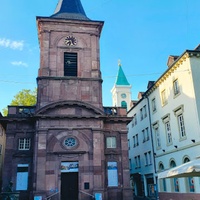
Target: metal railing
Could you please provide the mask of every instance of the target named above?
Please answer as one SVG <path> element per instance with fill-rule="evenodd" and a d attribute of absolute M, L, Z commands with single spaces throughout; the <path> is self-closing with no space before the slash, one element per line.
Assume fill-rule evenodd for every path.
<path fill-rule="evenodd" d="M 83 193 L 89 196 L 90 196 L 95 200 L 95 196 L 91 194 L 81 190 L 78 191 L 82 193 Z"/>
<path fill-rule="evenodd" d="M 47 200 L 51 200 L 52 197 L 60 193 L 58 190 L 57 192 L 56 192 L 45 198 Z"/>

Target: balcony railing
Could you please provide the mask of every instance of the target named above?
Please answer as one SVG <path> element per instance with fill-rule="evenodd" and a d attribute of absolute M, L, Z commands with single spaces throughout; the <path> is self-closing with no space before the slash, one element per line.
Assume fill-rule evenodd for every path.
<path fill-rule="evenodd" d="M 104 111 L 105 115 L 110 116 L 127 116 L 127 112 L 126 108 L 118 107 L 104 107 Z"/>
<path fill-rule="evenodd" d="M 12 116 L 15 115 L 19 117 L 24 117 L 33 116 L 35 112 L 35 106 L 8 106 L 8 116 Z"/>

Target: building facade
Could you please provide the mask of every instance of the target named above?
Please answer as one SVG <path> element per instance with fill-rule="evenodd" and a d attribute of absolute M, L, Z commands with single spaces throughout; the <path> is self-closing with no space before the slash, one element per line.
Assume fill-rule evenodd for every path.
<path fill-rule="evenodd" d="M 35 107 L 19 107 L 9 106 L 8 116 L 4 119 L 7 123 L 6 132 L 7 136 L 5 165 L 3 177 L 4 183 L 4 188 L 11 180 L 13 183 L 13 188 L 20 192 L 20 199 L 47 199 L 49 198 L 59 200 L 88 200 L 92 198 L 108 200 L 110 199 L 123 200 L 132 200 L 132 191 L 130 187 L 128 152 L 127 129 L 126 125 L 131 119 L 127 117 L 125 108 L 115 107 L 115 113 L 111 107 L 103 107 L 102 102 L 102 81 L 100 67 L 100 56 L 99 41 L 102 28 L 104 23 L 101 21 L 95 21 L 91 20 L 87 17 L 81 4 L 80 0 L 60 0 L 53 15 L 49 17 L 37 17 L 38 36 L 40 47 L 40 66 L 37 79 L 37 103 Z"/>
<path fill-rule="evenodd" d="M 132 184 L 134 191 L 135 196 L 139 196 L 154 197 L 155 195 L 155 187 L 156 183 L 155 174 L 155 169 L 154 150 L 153 148 L 151 127 L 149 111 L 149 106 L 147 98 L 144 99 L 142 91 L 138 95 L 138 101 L 134 105 L 128 112 L 128 116 L 132 117 L 132 121 L 128 125 L 128 131 L 129 151 L 130 173 Z"/>
<path fill-rule="evenodd" d="M 148 89 L 142 96 L 142 99 L 131 110 L 137 110 L 137 106 L 142 107 L 144 101 L 149 107 L 149 118 L 147 124 L 150 124 L 152 138 L 154 161 L 155 161 L 154 174 L 159 193 L 159 199 L 163 200 L 172 199 L 199 199 L 199 177 L 162 179 L 156 180 L 157 173 L 175 167 L 191 160 L 193 160 L 199 156 L 200 142 L 200 137 L 199 116 L 200 112 L 199 108 L 200 102 L 200 95 L 198 87 L 199 83 L 198 75 L 200 72 L 200 51 L 199 46 L 193 50 L 187 50 L 180 56 L 170 56 L 168 62 L 168 68 L 158 80 L 154 82 L 150 82 Z M 134 121 L 134 113 L 132 113 L 133 117 L 133 121 L 129 124 L 129 140 L 132 140 L 132 130 L 130 130 L 130 126 Z M 135 157 L 134 150 L 133 148 L 129 154 L 131 160 Z M 134 168 L 134 172 L 136 172 L 135 167 L 135 161 L 131 168 Z M 138 143 L 142 142 L 141 137 L 139 137 Z M 138 113 L 140 112 L 138 108 Z"/>

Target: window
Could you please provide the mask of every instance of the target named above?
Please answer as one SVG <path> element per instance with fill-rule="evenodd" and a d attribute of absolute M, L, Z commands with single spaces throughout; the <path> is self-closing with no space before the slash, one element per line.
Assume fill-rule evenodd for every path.
<path fill-rule="evenodd" d="M 179 192 L 179 182 L 178 178 L 175 178 L 171 180 L 172 184 L 171 184 L 173 188 L 173 189 L 175 192 Z M 174 160 L 171 160 L 170 164 L 170 168 L 176 167 L 176 164 Z"/>
<path fill-rule="evenodd" d="M 183 114 L 181 114 L 177 116 L 179 129 L 180 135 L 180 137 L 181 139 L 186 137 L 185 127 L 184 122 Z"/>
<path fill-rule="evenodd" d="M 143 128 L 142 132 L 143 138 L 143 142 L 147 141 L 146 140 L 145 134 L 145 130 Z"/>
<path fill-rule="evenodd" d="M 77 142 L 75 138 L 70 137 L 68 138 L 64 141 L 64 144 L 65 146 L 70 148 L 76 146 L 77 144 Z"/>
<path fill-rule="evenodd" d="M 149 161 L 149 165 L 153 164 L 152 163 L 151 151 L 149 151 L 148 154 Z"/>
<path fill-rule="evenodd" d="M 186 185 L 187 192 L 195 192 L 195 190 L 194 177 L 187 177 L 186 179 L 185 177 Z M 191 160 L 187 157 L 184 158 L 184 163 L 186 163 L 190 161 Z"/>
<path fill-rule="evenodd" d="M 158 128 L 159 127 L 155 127 L 154 129 L 156 141 L 156 146 L 157 148 L 161 148 L 160 135 Z"/>
<path fill-rule="evenodd" d="M 148 164 L 148 157 L 147 153 L 148 152 L 144 153 L 145 157 L 145 166 L 149 165 Z"/>
<path fill-rule="evenodd" d="M 107 167 L 108 183 L 108 187 L 117 187 L 118 185 L 118 171 L 117 162 L 109 162 L 107 163 Z"/>
<path fill-rule="evenodd" d="M 152 100 L 152 111 L 155 112 L 156 110 L 156 101 L 154 97 Z"/>
<path fill-rule="evenodd" d="M 149 131 L 148 126 L 145 130 L 146 137 L 146 141 L 150 140 L 149 139 Z"/>
<path fill-rule="evenodd" d="M 159 149 L 161 148 L 161 142 L 159 130 L 159 126 L 158 122 L 157 122 L 153 124 L 153 127 L 155 136 L 156 144 L 156 148 Z"/>
<path fill-rule="evenodd" d="M 165 123 L 165 129 L 167 138 L 167 142 L 168 146 L 170 144 L 172 144 L 172 138 L 170 125 L 169 121 Z"/>
<path fill-rule="evenodd" d="M 140 155 L 136 156 L 135 157 L 135 168 L 140 168 L 141 167 L 140 156 Z"/>
<path fill-rule="evenodd" d="M 136 134 L 136 146 L 138 146 L 139 145 L 138 134 Z"/>
<path fill-rule="evenodd" d="M 134 137 L 133 135 L 133 147 L 135 147 L 139 145 L 138 136 L 138 135 L 137 133 Z"/>
<path fill-rule="evenodd" d="M 129 168 L 131 171 L 132 168 L 131 159 L 129 159 Z"/>
<path fill-rule="evenodd" d="M 128 138 L 128 148 L 130 151 L 130 140 Z"/>
<path fill-rule="evenodd" d="M 141 107 L 140 112 L 140 118 L 142 121 L 144 117 L 143 116 L 143 112 Z"/>
<path fill-rule="evenodd" d="M 121 104 L 122 109 L 123 108 L 127 108 L 127 104 L 126 101 L 122 101 Z"/>
<path fill-rule="evenodd" d="M 143 108 L 144 118 L 148 117 L 147 116 L 147 113 L 146 104 Z"/>
<path fill-rule="evenodd" d="M 160 179 L 160 190 L 163 191 L 167 191 L 166 184 L 166 179 Z M 164 171 L 164 166 L 161 162 L 159 165 L 159 171 Z"/>
<path fill-rule="evenodd" d="M 137 126 L 137 117 L 135 113 L 132 120 L 132 126 L 133 128 L 136 124 Z"/>
<path fill-rule="evenodd" d="M 177 78 L 173 83 L 173 87 L 174 93 L 175 96 L 179 94 L 180 92 L 178 80 Z"/>
<path fill-rule="evenodd" d="M 143 138 L 143 142 L 145 142 L 149 140 L 149 131 L 148 127 L 142 130 Z"/>
<path fill-rule="evenodd" d="M 65 52 L 64 55 L 64 76 L 77 76 L 77 53 L 71 53 Z"/>
<path fill-rule="evenodd" d="M 151 165 L 152 164 L 151 151 L 147 152 L 144 153 L 145 159 L 145 166 Z"/>
<path fill-rule="evenodd" d="M 180 140 L 182 140 L 186 139 L 186 135 L 185 126 L 183 114 L 184 110 L 184 106 L 182 105 L 180 105 L 180 106 L 173 110 L 174 111 L 174 115 L 177 117 L 179 132 L 180 136 Z"/>
<path fill-rule="evenodd" d="M 18 164 L 17 169 L 17 175 L 16 186 L 16 190 L 27 190 L 28 188 L 28 164 Z"/>
<path fill-rule="evenodd" d="M 163 117 L 162 118 L 163 124 L 164 122 L 166 137 L 166 141 L 167 145 L 171 145 L 172 143 L 172 137 L 170 123 L 170 114 L 169 113 L 167 114 Z"/>
<path fill-rule="evenodd" d="M 163 90 L 161 93 L 161 97 L 162 103 L 163 106 L 167 104 L 166 91 L 167 90 Z"/>
<path fill-rule="evenodd" d="M 146 105 L 144 105 L 140 110 L 140 119 L 142 120 L 147 117 L 147 112 Z"/>
<path fill-rule="evenodd" d="M 135 113 L 134 117 L 135 121 L 135 125 L 137 125 L 137 117 Z"/>
<path fill-rule="evenodd" d="M 106 144 L 107 148 L 116 148 L 116 137 L 107 137 L 106 140 Z"/>
<path fill-rule="evenodd" d="M 30 138 L 20 138 L 19 141 L 19 145 L 18 149 L 21 150 L 29 150 L 30 148 L 31 142 Z"/>
<path fill-rule="evenodd" d="M 138 160 L 136 155 L 135 157 L 135 168 L 139 167 L 138 166 Z"/>
<path fill-rule="evenodd" d="M 133 136 L 133 147 L 137 146 L 136 145 L 136 138 L 137 137 Z"/>

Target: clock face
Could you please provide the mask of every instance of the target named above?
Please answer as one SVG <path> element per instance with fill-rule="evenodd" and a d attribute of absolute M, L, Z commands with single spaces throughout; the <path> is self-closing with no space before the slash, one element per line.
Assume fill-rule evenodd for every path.
<path fill-rule="evenodd" d="M 122 94 L 121 95 L 122 98 L 126 98 L 126 94 L 124 93 Z"/>
<path fill-rule="evenodd" d="M 65 40 L 65 44 L 68 46 L 75 46 L 77 43 L 77 41 L 75 37 L 73 36 L 67 36 Z"/>

